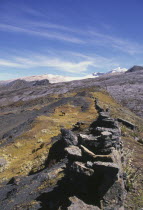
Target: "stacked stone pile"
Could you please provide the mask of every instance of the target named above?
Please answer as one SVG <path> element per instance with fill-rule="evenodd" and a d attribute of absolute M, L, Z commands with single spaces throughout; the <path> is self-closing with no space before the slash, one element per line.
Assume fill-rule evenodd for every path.
<path fill-rule="evenodd" d="M 62 136 L 61 141 L 64 142 L 65 147 L 64 149 L 66 156 L 68 160 L 66 168 L 69 185 L 69 194 L 76 196 L 87 204 L 88 204 L 105 209 L 123 209 L 124 193 L 125 195 L 121 158 L 122 150 L 121 133 L 117 121 L 109 117 L 109 111 L 105 112 L 99 105 L 97 101 L 96 104 L 99 115 L 98 119 L 92 123 L 90 128 L 88 134 L 80 134 L 76 135 L 71 131 L 64 129 L 61 130 Z M 76 205 L 75 201 L 69 208 L 70 209 L 75 209 Z M 72 200 L 71 196 L 69 200 Z"/>

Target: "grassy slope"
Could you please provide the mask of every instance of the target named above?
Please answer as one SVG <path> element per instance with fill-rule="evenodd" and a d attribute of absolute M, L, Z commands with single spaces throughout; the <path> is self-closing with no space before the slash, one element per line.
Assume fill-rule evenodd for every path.
<path fill-rule="evenodd" d="M 139 131 L 135 134 L 126 128 L 122 127 L 123 139 L 125 147 L 125 151 L 128 148 L 130 152 L 134 148 L 133 158 L 132 163 L 135 169 L 140 166 L 141 167 L 143 162 L 142 147 L 139 143 L 134 141 L 134 136 L 142 136 L 143 121 L 127 109 L 118 104 L 117 102 L 104 91 L 96 92 L 94 89 L 90 88 L 87 90 L 81 89 L 72 91 L 61 96 L 56 95 L 52 97 L 57 99 L 63 97 L 76 96 L 77 92 L 86 91 L 87 95 L 85 94 L 84 98 L 90 104 L 88 109 L 84 113 L 81 109 L 81 106 L 75 106 L 71 103 L 60 106 L 56 108 L 54 113 L 49 116 L 44 116 L 44 115 L 37 117 L 31 125 L 31 129 L 25 132 L 20 136 L 16 138 L 14 142 L 0 149 L 1 157 L 4 157 L 8 162 L 7 166 L 4 171 L 0 174 L 0 179 L 3 181 L 12 178 L 13 176 L 26 175 L 31 171 L 35 172 L 44 167 L 44 162 L 48 155 L 48 152 L 52 144 L 51 138 L 58 135 L 60 133 L 60 129 L 63 127 L 71 129 L 76 122 L 81 121 L 85 122 L 84 128 L 88 127 L 92 121 L 96 119 L 98 115 L 94 107 L 94 97 L 98 98 L 101 105 L 105 108 L 110 108 L 112 117 L 121 117 L 134 123 L 139 126 Z M 140 193 L 136 194 L 136 206 L 141 205 L 138 198 L 142 193 L 141 182 L 140 177 L 137 185 L 139 185 Z M 132 187 L 126 206 L 133 205 L 131 203 L 132 197 L 135 197 L 134 191 Z M 31 109 L 39 109 L 38 105 L 29 107 Z M 63 116 L 61 111 L 66 112 Z"/>

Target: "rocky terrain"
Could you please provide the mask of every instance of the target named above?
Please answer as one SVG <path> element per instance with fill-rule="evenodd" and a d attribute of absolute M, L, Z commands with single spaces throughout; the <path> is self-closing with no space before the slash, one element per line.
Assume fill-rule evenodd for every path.
<path fill-rule="evenodd" d="M 143 70 L 135 70 L 120 74 L 108 75 L 103 75 L 98 78 L 52 84 L 47 80 L 27 82 L 22 80 L 17 80 L 0 87 L 0 137 L 1 141 L 0 150 L 0 177 L 1 181 L 0 194 L 0 207 L 7 210 L 12 209 L 116 209 L 139 209 L 143 207 L 143 190 L 142 177 L 143 159 L 142 150 L 143 128 L 143 120 L 139 116 L 142 116 L 142 92 Z M 130 108 L 134 113 L 127 109 Z M 117 103 L 117 99 L 121 104 Z M 114 97 L 112 98 L 109 93 Z"/>
<path fill-rule="evenodd" d="M 51 94 L 63 94 L 76 88 L 81 88 L 79 87 L 86 88 L 96 86 L 98 86 L 107 90 L 111 96 L 115 98 L 118 102 L 127 107 L 132 111 L 138 115 L 138 116 L 143 117 L 143 84 L 142 86 L 143 80 L 143 67 L 139 66 L 135 66 L 128 70 L 129 71 L 125 71 L 122 73 L 114 73 L 102 75 L 99 77 L 94 78 L 90 79 L 78 80 L 77 81 L 65 82 L 50 84 L 47 86 L 43 86 L 36 88 L 34 86 L 29 88 L 29 84 L 30 85 L 37 81 L 34 81 L 28 82 L 24 80 L 16 80 L 10 83 L 4 85 L 0 84 L 0 102 L 1 106 L 3 106 L 19 101 L 26 101 Z M 21 81 L 21 86 L 19 83 L 18 87 L 19 86 L 18 90 L 13 88 L 12 85 L 18 82 L 19 81 Z M 19 89 L 23 87 L 23 85 L 27 83 L 27 88 L 26 85 L 24 90 Z M 47 81 L 45 80 L 40 80 L 43 81 Z"/>
<path fill-rule="evenodd" d="M 16 209 L 20 208 L 22 209 L 30 207 L 34 209 L 97 209 L 101 208 L 108 209 L 119 209 L 124 207 L 125 191 L 123 176 L 123 172 L 121 158 L 122 160 L 122 151 L 121 132 L 116 121 L 109 117 L 109 113 L 98 109 L 99 113 L 99 117 L 90 126 L 84 134 L 74 133 L 72 131 L 65 129 L 61 129 L 61 135 L 59 138 L 50 149 L 48 158 L 45 163 L 49 169 L 45 169 L 37 174 L 22 178 L 20 177 L 12 178 L 6 186 L 2 187 L 0 193 L 2 200 L 1 207 L 7 209 Z"/>

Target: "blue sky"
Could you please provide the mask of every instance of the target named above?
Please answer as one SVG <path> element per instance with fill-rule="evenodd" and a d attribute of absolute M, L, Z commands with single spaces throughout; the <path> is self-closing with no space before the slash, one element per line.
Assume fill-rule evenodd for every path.
<path fill-rule="evenodd" d="M 105 72 L 117 67 L 128 68 L 134 65 L 143 65 L 143 1 L 141 0 L 0 0 L 0 80 L 9 79 L 25 76 L 47 74 L 56 74 L 70 76 L 82 76 L 96 72 Z"/>

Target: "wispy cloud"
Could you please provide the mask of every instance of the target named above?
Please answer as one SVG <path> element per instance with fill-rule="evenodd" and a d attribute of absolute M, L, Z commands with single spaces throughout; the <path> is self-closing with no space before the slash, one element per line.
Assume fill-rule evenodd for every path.
<path fill-rule="evenodd" d="M 61 71 L 59 72 L 64 72 L 76 74 L 86 74 L 89 72 L 104 70 L 108 70 L 112 68 L 118 67 L 120 64 L 114 59 L 112 59 L 101 56 L 95 54 L 89 55 L 87 54 L 70 51 L 65 51 L 59 50 L 61 51 L 55 51 L 53 54 L 52 52 L 48 53 L 48 52 L 43 54 L 37 53 L 37 54 L 29 52 L 24 53 L 21 57 L 17 55 L 21 53 L 16 52 L 15 57 L 13 54 L 13 57 L 0 59 L 0 67 L 5 67 L 8 69 L 12 68 L 21 69 L 25 69 L 44 68 L 51 69 L 52 69 L 56 72 Z"/>
<path fill-rule="evenodd" d="M 17 63 L 13 61 L 2 59 L 0 59 L 0 66 L 10 67 L 10 68 L 14 67 L 19 68 L 20 66 L 20 68 L 23 66 L 19 63 Z"/>
<path fill-rule="evenodd" d="M 93 65 L 93 62 L 88 60 L 77 62 L 72 62 L 63 60 L 59 58 L 49 58 L 45 56 L 39 56 L 39 55 L 34 57 L 34 56 L 27 58 L 29 57 L 16 57 L 12 58 L 9 60 L 6 59 L 0 60 L 0 66 L 7 67 L 12 67 L 25 69 L 28 68 L 43 67 L 47 67 L 53 68 L 57 70 L 73 73 L 78 73 L 87 71 L 88 67 Z"/>
<path fill-rule="evenodd" d="M 77 52 L 73 52 L 69 51 L 69 52 L 65 52 L 66 54 L 69 53 L 70 56 L 72 56 L 83 59 L 87 60 L 91 62 L 92 62 L 92 66 L 96 68 L 100 68 L 104 69 L 102 68 L 108 69 L 119 66 L 119 62 L 116 61 L 116 58 L 109 58 L 98 55 L 94 53 L 94 54 L 87 55 L 87 54 Z"/>
<path fill-rule="evenodd" d="M 92 37 L 93 39 L 94 37 L 93 42 L 94 42 L 95 40 L 97 45 L 97 41 L 99 45 L 104 46 L 109 46 L 111 49 L 111 47 L 117 49 L 121 51 L 132 55 L 138 53 L 143 53 L 143 46 L 138 43 L 134 42 L 121 38 L 113 36 L 106 34 L 100 33 L 93 30 L 90 30 L 89 33 Z"/>
<path fill-rule="evenodd" d="M 31 35 L 41 36 L 49 39 L 54 39 L 70 42 L 78 44 L 85 43 L 85 41 L 84 41 L 79 38 L 77 38 L 73 36 L 63 34 L 58 32 L 54 32 L 46 30 L 44 30 L 38 29 L 40 30 L 33 29 L 33 30 L 26 28 L 24 28 L 12 25 L 6 24 L 0 24 L 0 30 L 2 30 L 14 32 L 18 32 L 25 33 Z"/>
<path fill-rule="evenodd" d="M 36 36 L 43 37 L 49 39 L 58 40 L 72 43 L 77 44 L 87 44 L 92 47 L 95 46 L 100 46 L 105 48 L 110 47 L 110 50 L 115 49 L 120 51 L 131 55 L 143 53 L 143 47 L 141 44 L 134 42 L 121 38 L 114 36 L 109 35 L 94 31 L 95 30 L 81 30 L 73 28 L 68 27 L 61 25 L 49 23 L 40 22 L 36 22 L 32 21 L 32 22 L 23 23 L 24 27 L 23 26 L 15 25 L 10 24 L 0 23 L 0 30 L 19 33 L 24 33 L 32 36 Z"/>
<path fill-rule="evenodd" d="M 49 22 L 48 18 L 45 13 L 42 13 L 42 11 L 31 8 L 24 5 L 20 8 L 19 17 L 19 18 L 15 17 L 13 13 L 13 18 L 11 18 L 7 19 L 4 14 L 0 14 L 0 30 L 13 32 L 18 33 L 22 33 L 33 36 L 42 37 L 49 39 L 57 40 L 77 44 L 85 44 L 91 47 L 92 48 L 98 46 L 102 48 L 109 48 L 111 52 L 113 50 L 114 50 L 131 55 L 143 53 L 143 45 L 135 41 L 127 40 L 126 38 L 122 38 L 119 36 L 113 35 L 109 35 L 109 30 L 105 30 L 102 31 L 97 28 L 92 29 L 94 28 L 89 23 L 89 27 L 88 28 L 83 26 L 78 28 L 65 25 Z M 110 26 L 106 23 L 103 24 L 106 28 Z M 5 19 L 6 18 L 6 23 L 2 17 L 4 15 Z M 35 16 L 35 18 L 30 18 L 30 16 Z M 29 14 L 29 16 L 26 15 Z M 20 14 L 21 11 L 21 16 Z"/>

